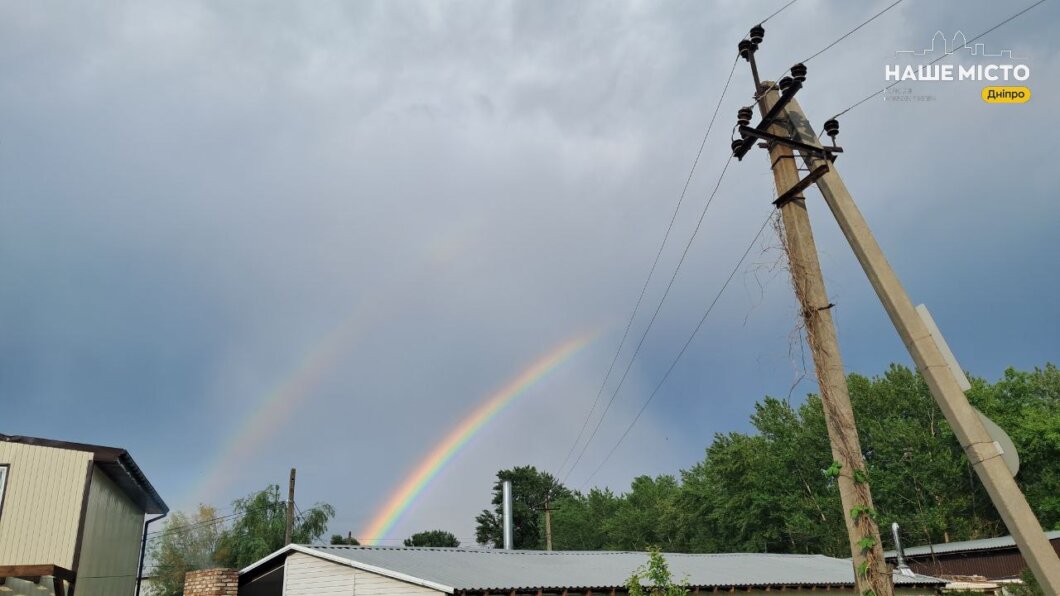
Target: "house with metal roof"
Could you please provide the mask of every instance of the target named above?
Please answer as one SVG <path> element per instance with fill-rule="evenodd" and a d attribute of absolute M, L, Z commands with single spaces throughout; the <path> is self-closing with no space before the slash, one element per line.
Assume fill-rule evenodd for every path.
<path fill-rule="evenodd" d="M 440 596 L 444 594 L 463 596 L 613 596 L 626 593 L 625 582 L 637 568 L 647 563 L 648 555 L 640 552 L 527 551 L 492 549 L 332 546 L 290 545 L 239 571 L 239 596 L 319 596 L 337 594 L 364 596 Z M 692 594 L 736 591 L 753 594 L 777 591 L 828 591 L 854 594 L 854 572 L 850 561 L 818 555 L 796 555 L 753 553 L 725 554 L 672 554 L 664 554 L 675 580 L 685 580 Z M 895 574 L 898 595 L 934 595 L 946 582 L 928 576 Z"/>
<path fill-rule="evenodd" d="M 119 448 L 0 434 L 0 593 L 7 595 L 63 596 L 76 590 L 77 596 L 131 596 L 135 591 L 145 526 L 145 514 L 165 514 L 168 507 L 126 450 Z"/>
<path fill-rule="evenodd" d="M 931 574 L 938 577 L 955 578 L 979 576 L 993 581 L 1019 578 L 1028 567 L 1011 535 L 992 538 L 925 545 L 903 549 L 904 561 L 914 572 Z M 1060 557 L 1060 530 L 1045 533 L 1054 550 Z M 898 564 L 898 551 L 886 551 L 885 556 L 890 563 Z"/>

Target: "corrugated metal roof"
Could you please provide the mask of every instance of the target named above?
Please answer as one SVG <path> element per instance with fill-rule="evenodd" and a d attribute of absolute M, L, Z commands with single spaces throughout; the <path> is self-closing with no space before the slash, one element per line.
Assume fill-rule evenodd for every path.
<path fill-rule="evenodd" d="M 934 554 L 940 554 L 964 551 L 975 551 L 1011 547 L 1015 546 L 1014 539 L 1010 536 L 1003 536 L 999 537 L 965 541 L 916 546 L 904 549 L 905 555 L 909 557 Z M 1050 541 L 1060 539 L 1060 530 L 1044 532 Z M 885 557 L 892 558 L 897 557 L 894 550 L 885 552 Z"/>
<path fill-rule="evenodd" d="M 507 551 L 492 549 L 324 546 L 309 546 L 296 549 L 378 572 L 385 571 L 457 590 L 494 590 L 568 588 L 607 588 L 623 586 L 635 569 L 648 561 L 644 552 Z M 854 573 L 849 561 L 820 555 L 748 554 L 670 554 L 664 554 L 675 580 L 687 579 L 690 586 L 774 586 L 853 585 Z M 945 582 L 928 576 L 904 577 L 896 574 L 896 581 L 909 585 L 937 585 Z"/>

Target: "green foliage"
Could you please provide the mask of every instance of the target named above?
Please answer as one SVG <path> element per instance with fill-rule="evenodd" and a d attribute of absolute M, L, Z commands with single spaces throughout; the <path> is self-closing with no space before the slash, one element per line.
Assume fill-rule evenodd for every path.
<path fill-rule="evenodd" d="M 863 560 L 856 568 L 857 575 L 860 577 L 866 577 L 868 572 L 869 562 L 868 560 Z"/>
<path fill-rule="evenodd" d="M 278 485 L 270 485 L 265 489 L 235 501 L 233 505 L 236 520 L 224 534 L 222 545 L 224 567 L 242 568 L 283 547 L 285 538 L 287 509 L 286 502 L 280 498 L 280 489 Z M 327 504 L 318 504 L 296 516 L 292 533 L 292 543 L 300 544 L 315 542 L 326 533 L 327 523 L 335 514 L 334 508 Z"/>
<path fill-rule="evenodd" d="M 867 536 L 860 539 L 857 543 L 857 545 L 862 552 L 870 551 L 876 543 L 874 538 L 870 536 Z"/>
<path fill-rule="evenodd" d="M 621 500 L 608 489 L 592 489 L 586 494 L 574 493 L 567 497 L 552 503 L 553 545 L 555 550 L 603 550 L 615 547 L 609 533 L 605 528 L 605 524 L 613 523 Z"/>
<path fill-rule="evenodd" d="M 1013 596 L 1046 596 L 1045 592 L 1036 579 L 1030 569 L 1026 569 L 1020 576 L 1023 585 L 1006 586 L 1007 592 Z"/>
<path fill-rule="evenodd" d="M 333 534 L 330 538 L 330 545 L 351 545 L 355 546 L 360 545 L 359 541 L 351 535 L 345 537 L 339 534 Z"/>
<path fill-rule="evenodd" d="M 857 504 L 851 508 L 850 515 L 855 522 L 856 523 L 860 521 L 862 516 L 864 516 L 875 521 L 878 521 L 878 515 L 875 510 L 864 505 L 860 504 Z"/>
<path fill-rule="evenodd" d="M 649 559 L 646 565 L 638 567 L 632 574 L 626 583 L 629 596 L 684 596 L 689 593 L 687 579 L 674 584 L 667 562 L 658 547 L 653 547 L 648 550 Z"/>
<path fill-rule="evenodd" d="M 856 484 L 864 484 L 868 482 L 868 477 L 867 472 L 863 469 L 855 469 L 853 471 L 852 478 Z"/>
<path fill-rule="evenodd" d="M 408 547 L 459 547 L 460 543 L 456 536 L 448 531 L 438 530 L 432 530 L 414 534 L 409 538 L 404 540 L 404 545 Z"/>
<path fill-rule="evenodd" d="M 494 511 L 484 510 L 476 517 L 476 542 L 498 548 L 503 547 L 502 481 L 509 479 L 512 483 L 513 516 L 513 529 L 514 549 L 544 549 L 544 529 L 543 510 L 547 500 L 560 501 L 568 498 L 573 494 L 551 475 L 545 472 L 539 472 L 533 465 L 498 471 L 493 490 Z"/>
<path fill-rule="evenodd" d="M 703 459 L 678 477 L 637 477 L 624 495 L 597 489 L 553 499 L 553 535 L 555 549 L 614 550 L 643 550 L 649 543 L 670 552 L 760 552 L 819 553 L 848 558 L 851 553 L 842 516 L 848 513 L 856 522 L 869 517 L 884 527 L 897 520 L 912 544 L 977 539 L 1007 532 L 920 374 L 901 366 L 892 366 L 881 377 L 848 376 L 848 383 L 866 466 L 850 473 L 854 481 L 870 481 L 875 508 L 855 507 L 846 513 L 841 506 L 836 480 L 842 469 L 833 459 L 820 398 L 812 394 L 799 406 L 768 397 L 757 404 L 751 420 L 755 433 L 716 434 Z M 1007 370 L 994 385 L 973 377 L 968 399 L 1009 433 L 1020 454 L 1022 465 L 1017 481 L 1044 527 L 1060 529 L 1060 371 L 1051 364 L 1032 371 Z M 541 549 L 541 514 L 530 511 L 529 539 L 516 545 Z M 499 488 L 493 503 L 499 504 Z"/>
<path fill-rule="evenodd" d="M 188 571 L 218 567 L 242 568 L 283 547 L 286 528 L 286 502 L 280 500 L 280 491 L 278 485 L 270 485 L 265 489 L 233 502 L 233 514 L 219 517 L 215 508 L 202 504 L 193 515 L 175 511 L 167 520 L 165 525 L 149 546 L 147 556 L 152 563 L 156 580 L 151 587 L 151 596 L 180 596 L 183 592 L 184 575 Z M 327 504 L 318 504 L 296 517 L 293 529 L 293 543 L 307 543 L 316 541 L 325 534 L 327 523 L 335 514 L 333 507 Z M 334 539 L 347 540 L 338 535 L 333 535 L 332 544 L 336 543 Z M 235 520 L 226 525 L 230 517 Z"/>
<path fill-rule="evenodd" d="M 183 593 L 184 576 L 189 571 L 211 568 L 218 565 L 220 544 L 223 534 L 223 526 L 216 522 L 218 516 L 215 508 L 200 504 L 197 511 L 191 515 L 176 511 L 167 518 L 164 525 L 149 545 L 147 554 L 152 563 L 154 580 L 151 584 L 150 596 L 177 596 Z"/>

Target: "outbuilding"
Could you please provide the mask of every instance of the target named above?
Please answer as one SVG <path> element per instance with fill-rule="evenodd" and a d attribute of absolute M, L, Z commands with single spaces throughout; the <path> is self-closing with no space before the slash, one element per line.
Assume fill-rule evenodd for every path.
<path fill-rule="evenodd" d="M 626 594 L 625 582 L 637 568 L 648 562 L 645 552 L 613 552 L 531 551 L 461 548 L 364 547 L 290 545 L 239 571 L 239 596 L 325 596 L 329 595 L 384 596 L 412 595 L 419 596 L 614 596 Z M 692 595 L 735 591 L 744 594 L 763 594 L 777 591 L 855 593 L 854 572 L 849 560 L 813 555 L 759 554 L 672 554 L 664 554 L 675 581 L 686 580 Z M 945 583 L 935 578 L 915 574 L 910 577 L 895 574 L 898 595 L 934 595 Z"/>
<path fill-rule="evenodd" d="M 1014 579 L 1019 578 L 1028 567 L 1011 535 L 999 537 L 916 546 L 904 549 L 904 562 L 916 573 L 927 573 L 944 578 L 961 578 L 978 577 L 993 581 Z M 1045 533 L 1055 552 L 1060 556 L 1060 530 Z M 885 555 L 890 563 L 898 565 L 898 552 L 889 550 Z"/>
<path fill-rule="evenodd" d="M 62 596 L 76 592 L 77 596 L 133 596 L 145 527 L 145 514 L 165 514 L 169 508 L 125 449 L 39 438 L 0 434 L 0 593 L 12 595 Z"/>

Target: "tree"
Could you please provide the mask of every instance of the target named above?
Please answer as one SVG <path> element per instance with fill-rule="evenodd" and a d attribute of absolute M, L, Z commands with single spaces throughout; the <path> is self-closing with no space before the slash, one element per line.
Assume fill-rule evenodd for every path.
<path fill-rule="evenodd" d="M 339 534 L 332 534 L 330 541 L 330 545 L 351 545 L 355 546 L 360 545 L 359 541 L 351 535 L 345 537 Z"/>
<path fill-rule="evenodd" d="M 283 547 L 286 528 L 286 503 L 280 497 L 279 485 L 270 485 L 265 489 L 233 502 L 236 520 L 225 534 L 223 542 L 224 566 L 234 568 L 242 568 Z M 312 543 L 325 534 L 328 522 L 335 514 L 334 507 L 322 502 L 300 513 L 293 522 L 292 543 Z"/>
<path fill-rule="evenodd" d="M 586 494 L 567 491 L 564 497 L 553 496 L 553 538 L 555 549 L 606 549 L 639 550 L 652 543 L 672 552 L 761 552 L 814 553 L 849 557 L 849 548 L 835 474 L 820 397 L 811 394 L 799 405 L 768 397 L 757 403 L 750 419 L 755 432 L 716 434 L 702 460 L 676 477 L 637 477 L 624 495 L 594 488 Z M 910 543 L 934 543 L 990 537 L 1005 533 L 1005 527 L 921 376 L 907 367 L 894 365 L 873 379 L 852 373 L 847 380 L 873 494 L 876 516 L 882 528 L 897 520 Z M 1043 527 L 1060 529 L 1060 370 L 1053 364 L 1029 371 L 1007 370 L 995 384 L 973 377 L 968 400 L 1009 433 L 1020 455 L 1021 467 L 1016 479 Z M 540 514 L 520 505 L 542 503 L 541 474 L 532 468 L 518 468 L 497 473 L 515 480 L 516 545 L 520 548 L 540 548 Z M 494 492 L 495 513 L 484 511 L 478 518 L 478 542 L 500 544 L 499 483 Z M 520 484 L 538 492 L 534 498 L 520 497 Z"/>
<path fill-rule="evenodd" d="M 539 472 L 534 466 L 524 466 L 499 471 L 494 485 L 492 502 L 495 511 L 483 510 L 476 518 L 476 541 L 480 544 L 499 548 L 503 546 L 503 525 L 502 482 L 509 479 L 512 483 L 513 519 L 513 529 L 514 549 L 544 549 L 543 512 L 546 502 L 565 499 L 571 496 L 571 492 L 554 477 L 546 472 Z"/>
<path fill-rule="evenodd" d="M 648 551 L 649 559 L 646 565 L 638 567 L 627 581 L 626 585 L 629 596 L 685 596 L 689 593 L 687 580 L 674 583 L 666 560 L 657 547 L 653 547 Z"/>
<path fill-rule="evenodd" d="M 413 534 L 410 538 L 404 540 L 404 545 L 408 547 L 459 547 L 460 543 L 454 534 L 447 531 L 439 530 L 432 530 Z"/>
<path fill-rule="evenodd" d="M 664 547 L 670 550 L 683 550 L 678 542 L 678 525 L 675 507 L 679 491 L 678 483 L 673 476 L 664 475 L 656 478 L 642 476 L 635 478 L 632 482 L 630 490 L 617 504 L 610 519 L 604 523 L 604 529 L 608 537 L 608 548 L 620 550 L 644 550 L 652 546 Z"/>
<path fill-rule="evenodd" d="M 555 550 L 604 550 L 616 548 L 613 539 L 608 533 L 606 523 L 614 517 L 622 500 L 609 490 L 592 488 L 586 496 L 576 492 L 564 499 L 557 500 L 552 504 L 553 546 Z"/>
<path fill-rule="evenodd" d="M 182 512 L 174 512 L 153 539 L 149 538 L 148 558 L 152 561 L 153 577 L 150 592 L 151 596 L 178 596 L 183 593 L 184 579 L 186 572 L 218 566 L 219 550 L 223 535 L 222 518 L 218 517 L 216 509 L 210 506 L 200 504 L 196 512 L 190 515 Z"/>

